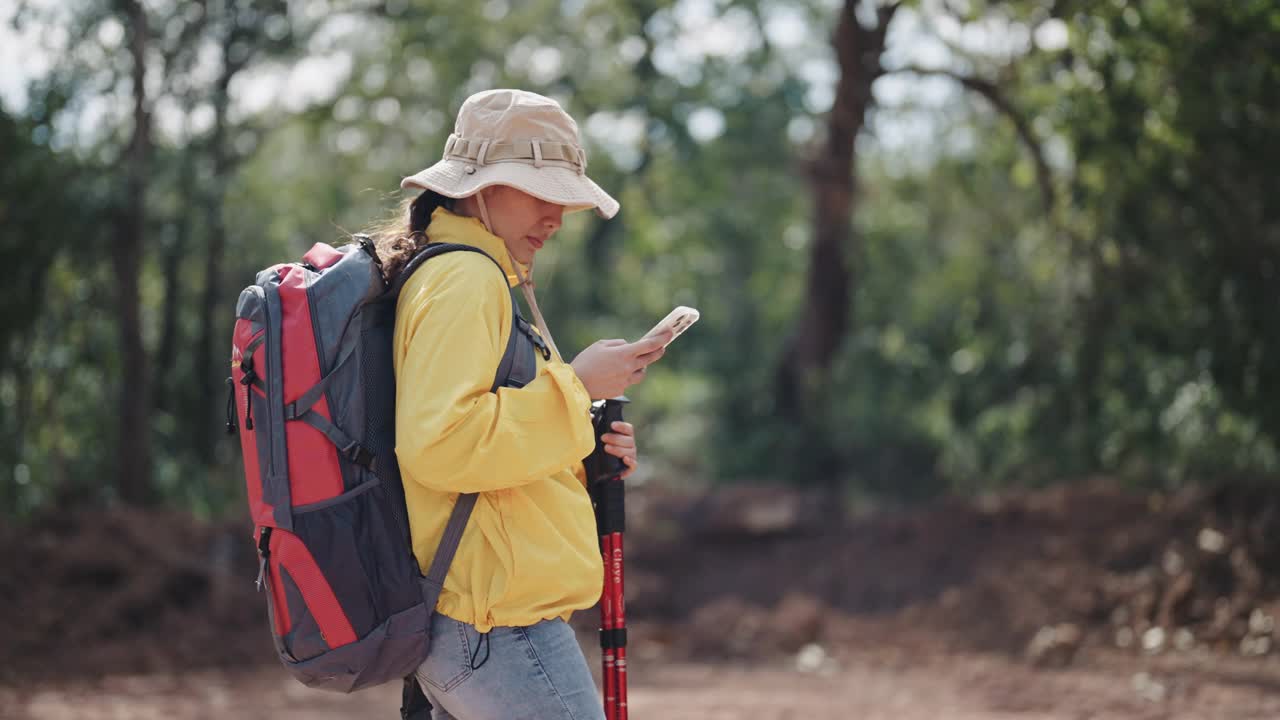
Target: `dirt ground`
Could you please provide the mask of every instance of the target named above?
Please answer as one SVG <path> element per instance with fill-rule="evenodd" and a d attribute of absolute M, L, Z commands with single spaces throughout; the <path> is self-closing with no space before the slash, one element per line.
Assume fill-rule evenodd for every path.
<path fill-rule="evenodd" d="M 921 509 L 871 513 L 828 531 L 821 499 L 781 488 L 742 488 L 695 495 L 648 489 L 629 494 L 627 591 L 631 646 L 631 711 L 636 718 L 883 718 L 1032 719 L 1280 718 L 1280 657 L 1273 648 L 1280 605 L 1280 491 L 1260 484 L 1228 484 L 1170 494 L 1128 494 L 1101 480 L 969 500 L 943 500 Z M 305 689 L 274 664 L 261 598 L 252 591 L 255 555 L 240 521 L 204 525 L 176 513 L 117 510 L 51 515 L 19 528 L 0 529 L 0 596 L 13 603 L 0 614 L 0 718 L 281 718 L 396 717 L 398 688 L 379 688 L 344 697 Z M 574 619 L 593 668 L 599 666 L 593 631 L 598 614 L 588 609 Z"/>
<path fill-rule="evenodd" d="M 1280 669 L 1275 661 L 1222 663 L 1205 658 L 1135 662 L 1129 657 L 1101 655 L 1080 668 L 1044 671 L 991 654 L 960 654 L 908 659 L 887 647 L 854 653 L 817 671 L 801 671 L 792 663 L 637 662 L 633 670 L 629 702 L 633 717 L 675 720 L 765 720 L 858 718 L 862 720 L 1075 720 L 1113 718 L 1152 720 L 1242 720 L 1280 717 Z M 272 665 L 250 670 L 205 670 L 176 674 L 122 675 L 29 687 L 0 689 L 0 717 L 25 720 L 208 719 L 397 718 L 399 697 L 395 687 L 377 688 L 352 695 L 329 694 L 305 689 Z"/>

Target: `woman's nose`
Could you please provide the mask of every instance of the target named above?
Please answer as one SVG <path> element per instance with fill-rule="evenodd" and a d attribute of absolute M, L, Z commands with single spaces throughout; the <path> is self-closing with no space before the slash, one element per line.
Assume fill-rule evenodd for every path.
<path fill-rule="evenodd" d="M 544 216 L 543 223 L 546 230 L 550 233 L 556 232 L 562 226 L 562 209 L 557 206 L 556 210 Z"/>

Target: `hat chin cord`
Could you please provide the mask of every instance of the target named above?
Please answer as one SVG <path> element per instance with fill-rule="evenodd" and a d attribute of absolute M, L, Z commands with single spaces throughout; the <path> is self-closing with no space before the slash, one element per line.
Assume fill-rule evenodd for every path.
<path fill-rule="evenodd" d="M 520 264 L 511 254 L 504 240 L 503 244 L 507 251 L 508 257 L 516 273 L 521 289 L 534 316 L 536 327 L 558 359 L 563 362 L 563 357 L 559 352 L 538 305 L 534 291 L 534 284 L 532 280 L 533 262 L 529 264 L 530 275 L 525 275 L 521 268 Z M 497 237 L 492 225 L 482 191 L 475 193 L 480 211 L 482 222 L 489 233 Z"/>

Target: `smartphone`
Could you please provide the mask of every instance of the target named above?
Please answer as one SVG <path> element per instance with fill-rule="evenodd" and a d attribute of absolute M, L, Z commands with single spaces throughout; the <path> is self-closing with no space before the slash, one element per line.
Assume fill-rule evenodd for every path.
<path fill-rule="evenodd" d="M 684 306 L 678 306 L 661 321 L 650 330 L 644 337 L 649 337 L 667 330 L 672 331 L 672 337 L 664 346 L 668 345 L 676 338 L 696 322 L 700 317 L 699 311 L 693 308 Z"/>

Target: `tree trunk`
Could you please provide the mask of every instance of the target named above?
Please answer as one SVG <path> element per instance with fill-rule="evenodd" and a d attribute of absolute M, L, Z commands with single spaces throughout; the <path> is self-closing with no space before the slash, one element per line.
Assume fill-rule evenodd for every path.
<path fill-rule="evenodd" d="M 206 204 L 207 252 L 204 288 L 200 311 L 202 333 L 197 352 L 196 375 L 200 430 L 198 449 L 200 457 L 206 462 L 212 462 L 216 440 L 219 436 L 216 430 L 217 402 L 227 368 L 219 364 L 219 341 L 229 341 L 230 323 L 225 321 L 232 303 L 223 296 L 222 271 L 225 249 L 225 227 L 223 212 L 227 181 L 233 165 L 227 145 L 227 114 L 229 102 L 228 89 L 233 77 L 244 64 L 232 61 L 229 55 L 236 36 L 234 11 L 232 13 L 230 27 L 222 43 L 222 68 L 213 97 L 215 116 L 209 147 L 213 166 L 213 177 Z"/>
<path fill-rule="evenodd" d="M 117 488 L 122 501 L 135 504 L 147 503 L 152 499 L 150 435 L 149 418 L 151 371 L 143 341 L 139 289 L 146 216 L 145 198 L 151 139 L 145 78 L 148 32 L 146 11 L 138 0 L 126 0 L 124 4 L 130 36 L 130 49 L 133 66 L 134 127 L 126 153 L 126 195 L 117 215 L 111 261 L 116 275 L 118 324 L 122 355 L 123 379 L 120 389 L 120 421 L 117 429 Z"/>
<path fill-rule="evenodd" d="M 825 144 L 820 157 L 813 159 L 811 172 L 814 194 L 813 232 L 804 304 L 794 332 L 787 342 L 776 378 L 776 397 L 781 413 L 797 421 L 820 419 L 822 391 L 835 355 L 848 332 L 855 277 L 851 261 L 858 255 L 852 220 L 856 183 L 856 139 L 864 125 L 866 113 L 873 102 L 871 86 L 884 73 L 879 60 L 884 50 L 887 28 L 899 5 L 877 7 L 875 27 L 864 27 L 854 15 L 858 0 L 846 0 L 832 40 L 840 70 L 833 106 L 828 117 Z"/>
<path fill-rule="evenodd" d="M 164 248 L 160 269 L 164 280 L 164 300 L 160 340 L 155 356 L 158 393 L 156 408 L 172 413 L 180 412 L 184 408 L 190 408 L 190 394 L 178 384 L 185 375 L 177 369 L 178 349 L 182 333 L 178 322 L 184 303 L 182 262 L 186 255 L 192 233 L 192 212 L 184 210 L 177 216 L 172 242 Z M 194 150 L 189 147 L 183 152 L 182 166 L 179 174 L 180 197 L 187 199 L 195 197 L 195 175 Z"/>
<path fill-rule="evenodd" d="M 855 16 L 860 0 L 846 0 L 832 39 L 840 73 L 832 109 L 827 120 L 825 145 L 811 166 L 814 206 L 812 241 L 803 308 L 782 355 L 775 381 L 775 397 L 778 411 L 796 433 L 785 448 L 802 480 L 820 485 L 826 497 L 827 523 L 837 527 L 845 519 L 843 456 L 828 421 L 830 411 L 828 385 L 835 356 L 848 333 L 856 278 L 853 264 L 860 252 L 852 223 L 856 188 L 856 140 L 864 125 L 866 114 L 873 103 L 872 83 L 884 73 L 881 63 L 887 29 L 899 4 L 875 6 L 875 25 L 866 28 Z"/>

